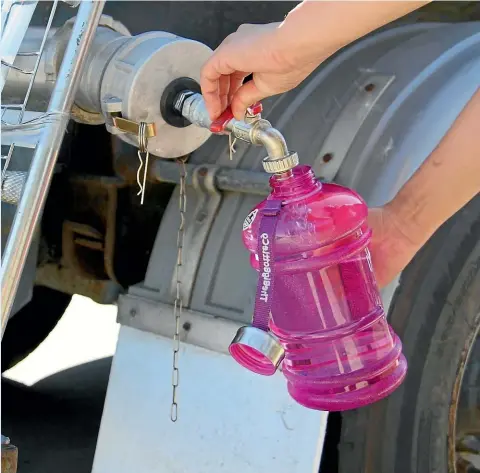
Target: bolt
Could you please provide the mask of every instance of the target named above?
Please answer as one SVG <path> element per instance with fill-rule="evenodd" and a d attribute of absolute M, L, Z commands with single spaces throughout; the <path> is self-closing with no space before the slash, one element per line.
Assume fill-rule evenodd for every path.
<path fill-rule="evenodd" d="M 190 332 L 191 327 L 191 323 L 189 322 L 185 322 L 183 325 L 183 329 L 188 332 L 189 330 Z"/>
<path fill-rule="evenodd" d="M 200 212 L 197 217 L 196 219 L 197 223 L 201 223 L 206 219 L 207 215 L 207 213 L 205 212 Z"/>
<path fill-rule="evenodd" d="M 375 88 L 375 84 L 371 83 L 370 83 L 368 84 L 364 87 L 364 90 L 367 92 L 372 92 Z"/>
<path fill-rule="evenodd" d="M 322 158 L 325 163 L 327 163 L 332 160 L 334 155 L 332 154 L 334 153 L 327 153 L 322 157 L 324 158 Z"/>
<path fill-rule="evenodd" d="M 198 174 L 202 177 L 205 177 L 208 173 L 208 169 L 204 167 L 203 167 L 198 170 Z"/>
<path fill-rule="evenodd" d="M 137 312 L 135 308 L 132 308 L 130 311 L 130 315 L 131 317 L 135 317 L 137 314 Z"/>

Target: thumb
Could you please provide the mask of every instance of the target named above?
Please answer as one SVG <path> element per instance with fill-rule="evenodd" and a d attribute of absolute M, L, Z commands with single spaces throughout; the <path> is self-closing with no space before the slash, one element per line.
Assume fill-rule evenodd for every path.
<path fill-rule="evenodd" d="M 234 115 L 237 120 L 244 120 L 246 111 L 247 108 L 253 104 L 266 97 L 268 97 L 268 94 L 263 93 L 259 90 L 255 84 L 254 80 L 250 80 L 239 88 L 233 96 L 231 104 L 231 108 Z"/>

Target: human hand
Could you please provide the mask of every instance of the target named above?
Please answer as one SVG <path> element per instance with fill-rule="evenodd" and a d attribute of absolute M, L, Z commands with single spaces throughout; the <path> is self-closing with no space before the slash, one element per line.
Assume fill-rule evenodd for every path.
<path fill-rule="evenodd" d="M 247 108 L 254 103 L 267 97 L 291 90 L 303 81 L 321 62 L 321 58 L 305 50 L 300 54 L 298 48 L 293 47 L 292 43 L 282 29 L 281 22 L 262 25 L 245 24 L 240 26 L 237 31 L 226 38 L 203 67 L 201 74 L 201 86 L 207 109 L 212 119 L 217 118 L 226 108 L 230 104 L 234 115 L 238 120 L 243 120 Z M 243 85 L 245 77 L 253 73 L 253 79 Z"/>
<path fill-rule="evenodd" d="M 290 90 L 299 84 L 323 61 L 341 48 L 375 29 L 392 21 L 428 2 L 424 1 L 398 2 L 322 2 L 305 0 L 301 2 L 288 14 L 283 22 L 263 25 L 243 25 L 234 33 L 227 37 L 204 66 L 201 75 L 201 86 L 207 108 L 212 119 L 217 118 L 230 103 L 236 119 L 243 119 L 247 107 L 264 98 Z M 243 85 L 243 79 L 253 73 L 253 80 Z"/>
<path fill-rule="evenodd" d="M 382 288 L 391 282 L 408 264 L 422 245 L 413 241 L 403 227 L 393 208 L 387 204 L 383 207 L 369 209 L 368 222 L 373 232 L 370 247 L 371 256 L 377 282 L 380 288 Z"/>

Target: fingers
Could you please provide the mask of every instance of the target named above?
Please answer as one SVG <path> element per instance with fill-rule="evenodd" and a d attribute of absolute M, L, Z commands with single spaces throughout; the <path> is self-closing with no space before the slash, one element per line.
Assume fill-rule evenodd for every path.
<path fill-rule="evenodd" d="M 241 72 L 235 72 L 229 75 L 223 75 L 219 77 L 218 84 L 219 96 L 221 109 L 220 114 L 226 109 L 231 102 L 235 94 L 242 85 L 245 78 L 248 74 Z"/>
<path fill-rule="evenodd" d="M 216 119 L 230 104 L 234 115 L 238 120 L 244 120 L 246 109 L 251 105 L 266 97 L 267 95 L 259 91 L 253 80 L 243 84 L 243 80 L 248 75 L 242 72 L 238 72 L 230 75 L 221 75 L 215 82 L 211 81 L 207 83 L 207 87 L 202 86 L 202 91 L 207 109 L 212 120 Z"/>
<path fill-rule="evenodd" d="M 229 103 L 230 89 L 231 81 L 229 76 L 221 75 L 218 81 L 218 93 L 221 111 L 220 114 L 226 109 Z"/>
<path fill-rule="evenodd" d="M 275 39 L 280 22 L 262 25 L 248 24 L 241 25 L 236 32 L 228 36 L 217 49 L 202 69 L 200 83 L 207 110 L 212 120 L 216 119 L 225 109 L 230 101 L 237 117 L 242 118 L 247 107 L 264 96 L 257 89 L 254 84 L 243 84 L 244 78 L 251 72 L 261 73 L 272 72 L 268 70 L 277 67 L 275 56 L 271 51 L 277 43 Z"/>
<path fill-rule="evenodd" d="M 231 104 L 232 111 L 234 115 L 237 120 L 243 120 L 245 116 L 246 110 L 248 107 L 257 102 L 268 96 L 260 91 L 255 84 L 254 80 L 252 80 L 244 84 L 237 90 L 232 99 Z"/>
<path fill-rule="evenodd" d="M 230 87 L 230 81 L 227 77 L 236 72 L 225 60 L 225 54 L 221 52 L 213 55 L 205 64 L 202 69 L 200 79 L 200 83 L 207 110 L 211 118 L 215 119 L 226 109 Z M 225 105 L 222 109 L 222 100 Z M 226 76 L 226 78 L 221 77 Z"/>
<path fill-rule="evenodd" d="M 229 74 L 220 74 L 214 63 L 212 66 L 208 62 L 204 67 L 201 74 L 201 87 L 207 110 L 212 120 L 216 119 L 228 106 L 236 93 L 242 85 L 245 78 L 249 73 L 237 71 L 233 71 Z M 227 68 L 221 69 L 226 71 L 231 69 Z"/>
<path fill-rule="evenodd" d="M 234 96 L 238 90 L 242 85 L 245 78 L 248 74 L 247 74 L 243 72 L 238 72 L 231 74 L 229 78 L 230 80 L 230 88 L 229 92 L 228 103 L 227 105 L 231 103 Z"/>
<path fill-rule="evenodd" d="M 233 33 L 223 40 L 221 44 L 216 50 L 213 55 L 205 64 L 202 69 L 201 74 L 200 83 L 207 110 L 212 120 L 217 118 L 227 107 L 230 102 L 237 91 L 242 85 L 244 78 L 250 73 L 238 70 L 230 65 L 230 58 L 238 56 L 233 46 L 238 39 L 245 31 L 258 29 L 259 25 L 244 24 L 240 26 L 237 32 Z"/>
<path fill-rule="evenodd" d="M 220 74 L 216 79 L 214 74 L 212 71 L 208 71 L 208 75 L 202 72 L 201 79 L 200 83 L 203 96 L 207 110 L 212 120 L 219 116 L 222 111 L 222 107 L 221 100 L 219 94 L 219 82 Z"/>

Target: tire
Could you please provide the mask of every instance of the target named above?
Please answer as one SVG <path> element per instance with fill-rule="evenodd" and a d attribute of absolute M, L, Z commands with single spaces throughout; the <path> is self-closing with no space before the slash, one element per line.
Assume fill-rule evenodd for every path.
<path fill-rule="evenodd" d="M 478 371 L 480 350 L 472 348 L 477 340 L 480 318 L 480 196 L 477 196 L 438 230 L 405 270 L 390 309 L 389 320 L 402 340 L 409 367 L 406 379 L 400 388 L 388 398 L 368 407 L 342 414 L 339 450 L 339 473 L 455 473 L 455 419 L 463 374 L 470 351 L 469 369 L 465 377 L 467 387 L 462 389 L 462 397 L 477 416 L 474 420 L 478 429 L 479 387 Z M 461 409 L 466 406 L 462 400 Z"/>
<path fill-rule="evenodd" d="M 40 286 L 36 286 L 33 290 L 33 295 L 31 301 L 12 317 L 8 322 L 1 345 L 1 367 L 2 373 L 11 368 L 24 359 L 40 345 L 54 328 L 66 310 L 71 300 L 72 296 L 55 290 Z"/>
<path fill-rule="evenodd" d="M 472 453 L 475 452 L 474 458 L 477 460 L 477 468 L 480 457 L 480 337 L 477 336 L 475 344 L 471 352 L 467 367 L 463 377 L 462 385 L 458 407 L 456 420 L 457 440 L 457 455 L 459 455 L 456 473 L 480 473 L 480 469 L 473 468 L 472 463 Z"/>

